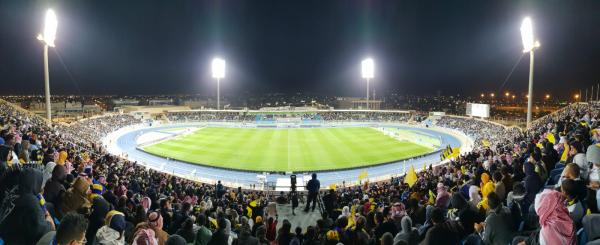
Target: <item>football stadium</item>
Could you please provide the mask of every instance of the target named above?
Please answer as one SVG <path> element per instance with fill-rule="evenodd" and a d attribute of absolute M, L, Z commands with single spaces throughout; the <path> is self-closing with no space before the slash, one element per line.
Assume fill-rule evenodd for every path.
<path fill-rule="evenodd" d="M 410 1 L 172 1 L 0 1 L 0 58 L 0 173 L 0 245 L 243 245 L 303 245 L 526 244 L 571 245 L 600 244 L 600 86 L 597 69 L 600 52 L 598 27 L 600 2 L 563 1 L 446 2 Z"/>
<path fill-rule="evenodd" d="M 222 181 L 225 185 L 255 188 L 258 182 L 262 188 L 289 191 L 291 186 L 289 175 L 293 174 L 304 183 L 308 182 L 312 173 L 319 172 L 322 185 L 328 186 L 337 184 L 358 185 L 363 179 L 382 180 L 400 176 L 396 172 L 405 173 L 411 167 L 419 169 L 445 159 L 444 152 L 450 149 L 459 152 L 472 148 L 473 139 L 456 130 L 436 127 L 429 121 L 422 123 L 411 121 L 412 111 L 329 111 L 279 111 L 275 112 L 239 111 L 173 111 L 165 115 L 167 120 L 128 126 L 110 133 L 103 141 L 110 152 L 122 155 L 132 160 L 139 160 L 148 166 L 185 177 L 211 183 Z M 299 190 L 304 190 L 304 184 L 298 184 Z"/>

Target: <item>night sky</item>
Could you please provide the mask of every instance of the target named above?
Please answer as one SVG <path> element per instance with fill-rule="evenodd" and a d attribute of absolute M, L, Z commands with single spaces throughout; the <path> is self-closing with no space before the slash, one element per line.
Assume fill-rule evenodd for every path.
<path fill-rule="evenodd" d="M 50 70 L 52 93 L 59 94 L 155 94 L 196 93 L 208 95 L 214 94 L 215 82 L 210 76 L 209 64 L 213 56 L 219 56 L 227 60 L 227 77 L 221 82 L 223 94 L 232 96 L 245 92 L 309 92 L 333 95 L 360 96 L 364 95 L 365 83 L 360 77 L 360 60 L 370 56 L 376 61 L 375 83 L 377 94 L 396 90 L 401 93 L 422 94 L 457 94 L 476 95 L 481 92 L 526 91 L 530 56 L 523 57 L 505 86 L 500 88 L 511 69 L 523 54 L 519 27 L 524 16 L 531 16 L 541 47 L 536 53 L 535 89 L 539 97 L 543 93 L 570 95 L 574 91 L 600 83 L 600 1 L 545 0 L 541 1 L 402 1 L 304 0 L 300 1 L 274 0 L 205 1 L 103 0 L 50 1 L 0 0 L 0 94 L 43 94 L 43 73 L 42 44 L 35 38 L 42 29 L 45 10 L 51 6 L 58 15 L 57 49 L 50 49 Z"/>

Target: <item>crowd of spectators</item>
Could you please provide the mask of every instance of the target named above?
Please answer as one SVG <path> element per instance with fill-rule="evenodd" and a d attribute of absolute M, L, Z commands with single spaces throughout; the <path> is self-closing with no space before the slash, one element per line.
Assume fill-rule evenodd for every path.
<path fill-rule="evenodd" d="M 322 111 L 315 113 L 306 113 L 290 112 L 290 115 L 283 113 L 270 114 L 266 113 L 261 114 L 245 112 L 229 112 L 225 111 L 221 112 L 211 111 L 186 111 L 182 112 L 168 112 L 167 117 L 171 121 L 179 122 L 184 121 L 229 121 L 248 122 L 263 121 L 267 119 L 275 120 L 277 118 L 299 117 L 302 120 L 348 121 L 368 122 L 372 121 L 385 122 L 407 122 L 413 118 L 413 113 L 397 112 L 382 112 L 360 111 Z"/>
<path fill-rule="evenodd" d="M 494 142 L 494 147 L 477 147 L 474 151 L 462 155 L 445 165 L 431 166 L 418 172 L 415 179 L 400 177 L 387 181 L 321 191 L 323 211 L 320 219 L 304 229 L 269 212 L 270 200 L 263 192 L 247 191 L 193 182 L 145 168 L 133 162 L 118 158 L 89 145 L 74 144 L 78 134 L 61 134 L 59 126 L 50 127 L 41 119 L 24 112 L 7 103 L 0 102 L 0 206 L 0 238 L 6 244 L 170 244 L 417 244 L 575 244 L 587 241 L 597 242 L 600 237 L 597 227 L 600 218 L 597 195 L 600 181 L 600 146 L 595 134 L 599 108 L 594 106 L 569 109 L 524 133 L 508 131 L 471 119 L 442 118 L 437 124 L 463 131 L 469 135 Z M 82 126 L 79 130 L 94 130 Z"/>
<path fill-rule="evenodd" d="M 102 138 L 109 133 L 114 131 L 117 129 L 132 125 L 141 123 L 142 121 L 129 114 L 118 114 L 114 115 L 109 115 L 86 119 L 73 123 L 70 125 L 61 127 L 59 131 L 72 135 L 92 143 L 101 142 Z"/>
<path fill-rule="evenodd" d="M 504 145 L 509 142 L 513 142 L 519 138 L 520 134 L 520 130 L 517 128 L 508 128 L 499 124 L 492 123 L 488 121 L 465 117 L 444 116 L 437 120 L 436 125 L 442 127 L 458 130 L 473 138 L 477 146 L 478 145 L 490 145 L 494 146 L 499 145 Z"/>
<path fill-rule="evenodd" d="M 169 120 L 173 122 L 184 122 L 207 121 L 230 121 L 247 122 L 251 122 L 255 120 L 255 116 L 242 112 L 226 112 L 204 111 L 182 111 L 180 112 L 167 112 L 166 115 Z"/>

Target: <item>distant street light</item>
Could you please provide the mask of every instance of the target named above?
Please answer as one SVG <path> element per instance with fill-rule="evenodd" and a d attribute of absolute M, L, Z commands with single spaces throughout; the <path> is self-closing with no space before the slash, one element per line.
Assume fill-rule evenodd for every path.
<path fill-rule="evenodd" d="M 225 70 L 226 64 L 225 60 L 224 60 L 220 58 L 214 58 L 212 61 L 211 65 L 212 69 L 212 77 L 216 79 L 217 81 L 217 110 L 221 109 L 220 108 L 220 79 L 224 78 L 225 76 Z"/>
<path fill-rule="evenodd" d="M 545 96 L 546 99 L 549 99 L 550 97 L 549 93 L 548 95 L 547 93 Z"/>
<path fill-rule="evenodd" d="M 527 127 L 531 127 L 532 115 L 533 84 L 534 66 L 534 50 L 540 46 L 539 42 L 534 38 L 533 27 L 532 20 L 527 16 L 523 21 L 520 30 L 524 49 L 523 50 L 524 53 L 530 52 L 530 65 L 528 96 L 527 121 Z"/>
<path fill-rule="evenodd" d="M 366 102 L 366 108 L 369 109 L 369 85 L 370 79 L 374 78 L 374 70 L 375 68 L 373 59 L 369 58 L 365 58 L 361 63 L 361 69 L 362 79 L 366 79 L 367 85 L 367 90 L 366 88 L 367 93 Z"/>
<path fill-rule="evenodd" d="M 52 119 L 51 112 L 51 102 L 50 93 L 49 76 L 48 53 L 48 47 L 55 47 L 55 42 L 57 27 L 57 19 L 55 14 L 52 9 L 48 9 L 46 13 L 43 34 L 38 34 L 37 39 L 44 43 L 44 67 L 45 89 L 46 111 L 46 116 L 49 124 Z"/>
<path fill-rule="evenodd" d="M 485 96 L 485 94 L 483 93 L 479 96 L 482 98 L 486 97 Z"/>
<path fill-rule="evenodd" d="M 489 95 L 493 98 L 496 96 L 494 95 L 496 94 L 492 93 Z"/>
<path fill-rule="evenodd" d="M 575 94 L 574 97 L 575 100 L 577 100 L 581 97 L 580 96 L 579 94 Z"/>
<path fill-rule="evenodd" d="M 506 97 L 509 97 L 510 95 L 509 91 L 508 93 L 507 91 L 505 94 Z"/>

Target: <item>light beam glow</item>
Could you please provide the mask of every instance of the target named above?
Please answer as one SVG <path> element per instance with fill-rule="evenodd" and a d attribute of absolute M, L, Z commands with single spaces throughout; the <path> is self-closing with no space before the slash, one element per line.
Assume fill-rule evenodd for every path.
<path fill-rule="evenodd" d="M 524 49 L 523 50 L 524 53 L 527 53 L 540 46 L 539 42 L 534 39 L 533 26 L 531 18 L 527 17 L 523 20 L 520 30 Z"/>
<path fill-rule="evenodd" d="M 52 9 L 48 9 L 46 13 L 45 20 L 43 35 L 43 36 L 37 38 L 44 41 L 46 45 L 50 46 L 51 47 L 55 47 L 55 43 L 54 42 L 56 37 L 57 25 L 58 23 L 57 18 L 55 13 Z"/>
<path fill-rule="evenodd" d="M 212 69 L 212 77 L 216 79 L 220 79 L 225 77 L 225 68 L 226 64 L 225 60 L 224 60 L 220 58 L 214 58 L 212 61 L 211 65 Z"/>
<path fill-rule="evenodd" d="M 374 63 L 373 59 L 369 58 L 365 59 L 361 62 L 361 68 L 362 78 L 367 79 L 369 79 L 374 78 L 374 72 L 375 66 L 374 68 Z"/>

